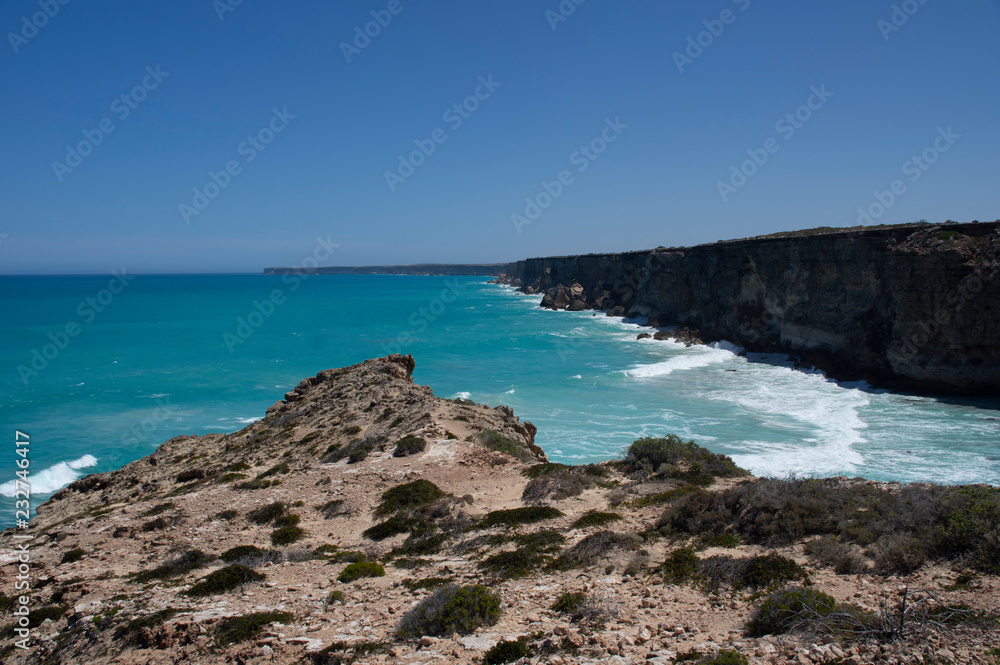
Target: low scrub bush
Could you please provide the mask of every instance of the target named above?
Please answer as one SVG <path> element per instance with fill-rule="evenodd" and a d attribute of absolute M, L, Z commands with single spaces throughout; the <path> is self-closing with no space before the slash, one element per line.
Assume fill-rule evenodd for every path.
<path fill-rule="evenodd" d="M 50 605 L 35 608 L 31 607 L 28 617 L 27 628 L 37 628 L 41 623 L 47 619 L 58 621 L 65 615 L 68 609 L 66 606 L 58 605 Z"/>
<path fill-rule="evenodd" d="M 406 614 L 402 619 L 397 630 L 398 636 L 402 638 L 412 638 L 426 635 L 435 636 L 449 635 L 453 633 L 470 634 L 480 627 L 493 625 L 498 621 L 501 614 L 500 597 L 481 585 L 461 586 L 448 585 L 439 589 Z"/>
<path fill-rule="evenodd" d="M 217 645 L 222 646 L 244 642 L 253 638 L 261 632 L 264 627 L 272 623 L 278 623 L 287 624 L 294 618 L 292 614 L 285 612 L 259 612 L 247 615 L 225 618 L 220 621 L 215 631 L 215 640 Z"/>
<path fill-rule="evenodd" d="M 141 526 L 141 530 L 146 533 L 153 531 L 166 529 L 169 525 L 168 521 L 162 517 L 158 517 L 153 520 L 146 522 Z"/>
<path fill-rule="evenodd" d="M 281 502 L 274 502 L 251 511 L 247 515 L 247 519 L 254 523 L 263 525 L 271 523 L 280 517 L 285 514 L 286 506 Z"/>
<path fill-rule="evenodd" d="M 612 523 L 623 519 L 620 514 L 611 512 L 603 512 L 592 510 L 586 513 L 576 520 L 570 527 L 577 529 L 605 526 Z"/>
<path fill-rule="evenodd" d="M 262 581 L 265 576 L 248 567 L 238 564 L 233 564 L 209 574 L 186 591 L 185 595 L 193 597 L 202 597 L 224 593 L 249 583 Z"/>
<path fill-rule="evenodd" d="M 636 440 L 628 449 L 622 461 L 622 466 L 625 471 L 634 475 L 638 474 L 657 475 L 685 480 L 694 484 L 703 485 L 710 484 L 714 478 L 749 477 L 749 472 L 739 467 L 726 455 L 717 455 L 691 441 L 685 442 L 675 435 L 671 435 L 661 438 L 644 438 Z"/>
<path fill-rule="evenodd" d="M 837 601 L 827 594 L 813 589 L 788 589 L 776 592 L 767 597 L 754 613 L 747 625 L 748 634 L 752 637 L 762 637 L 766 635 L 787 633 L 796 628 L 808 624 L 837 611 Z"/>
<path fill-rule="evenodd" d="M 300 527 L 294 525 L 290 525 L 277 528 L 271 533 L 270 538 L 272 545 L 277 546 L 282 546 L 291 544 L 298 541 L 305 536 L 305 531 Z"/>
<path fill-rule="evenodd" d="M 477 435 L 476 440 L 485 447 L 491 450 L 507 454 L 520 460 L 525 462 L 534 460 L 532 454 L 523 445 L 505 437 L 498 432 L 492 429 L 485 429 Z"/>
<path fill-rule="evenodd" d="M 876 568 L 882 572 L 889 573 L 909 574 L 920 568 L 926 560 L 927 555 L 922 542 L 911 536 L 885 535 L 876 542 L 874 549 L 875 562 Z"/>
<path fill-rule="evenodd" d="M 274 527 L 294 526 L 298 525 L 301 520 L 300 516 L 296 514 L 285 514 L 275 519 L 273 523 Z"/>
<path fill-rule="evenodd" d="M 443 586 L 450 583 L 454 578 L 434 577 L 417 580 L 411 579 L 407 579 L 403 581 L 403 585 L 412 592 L 418 589 L 432 589 Z"/>
<path fill-rule="evenodd" d="M 133 575 L 133 580 L 138 583 L 145 583 L 157 580 L 163 580 L 175 578 L 202 567 L 215 558 L 196 549 L 189 549 L 168 560 L 163 564 L 149 571 L 141 571 Z"/>
<path fill-rule="evenodd" d="M 420 534 L 428 531 L 433 527 L 425 521 L 411 517 L 398 515 L 394 515 L 386 520 L 371 527 L 363 531 L 362 535 L 372 540 L 379 541 L 404 533 L 415 533 Z"/>
<path fill-rule="evenodd" d="M 317 507 L 326 519 L 331 519 L 338 516 L 346 516 L 354 514 L 357 511 L 354 506 L 350 504 L 344 499 L 336 499 L 327 502 Z"/>
<path fill-rule="evenodd" d="M 448 495 L 433 483 L 424 479 L 414 481 L 393 487 L 383 493 L 381 502 L 375 509 L 375 514 L 381 516 L 389 515 L 398 511 L 412 509 L 432 503 Z"/>
<path fill-rule="evenodd" d="M 851 545 L 840 543 L 835 536 L 824 536 L 805 544 L 805 551 L 814 564 L 833 568 L 836 573 L 842 575 L 847 575 L 865 572 L 868 568 L 867 562 Z"/>
<path fill-rule="evenodd" d="M 691 580 L 700 574 L 700 560 L 694 550 L 688 547 L 684 547 L 672 551 L 666 558 L 663 564 L 659 566 L 658 571 L 664 579 L 664 583 L 681 584 Z"/>
<path fill-rule="evenodd" d="M 502 665 L 506 663 L 510 663 L 530 656 L 530 652 L 527 646 L 523 640 L 516 640 L 512 641 L 502 640 L 485 652 L 483 663 L 486 665 Z"/>
<path fill-rule="evenodd" d="M 550 609 L 561 614 L 574 615 L 582 609 L 587 599 L 587 595 L 583 592 L 565 592 L 559 596 Z"/>
<path fill-rule="evenodd" d="M 326 605 L 332 605 L 335 603 L 344 603 L 346 599 L 345 593 L 341 590 L 333 590 L 329 592 L 326 598 Z"/>
<path fill-rule="evenodd" d="M 340 574 L 337 579 L 343 583 L 349 583 L 362 578 L 371 577 L 381 577 L 385 575 L 385 571 L 382 565 L 372 561 L 359 561 L 348 565 Z"/>
<path fill-rule="evenodd" d="M 393 454 L 394 457 L 402 457 L 411 456 L 425 451 L 427 446 L 426 440 L 420 437 L 413 435 L 409 435 L 397 441 Z"/>
<path fill-rule="evenodd" d="M 564 516 L 562 512 L 552 507 L 546 506 L 532 506 L 528 507 L 494 511 L 487 513 L 478 524 L 478 528 L 489 528 L 497 526 L 516 526 L 544 521 Z"/>
<path fill-rule="evenodd" d="M 262 555 L 264 551 L 257 547 L 250 545 L 241 545 L 233 547 L 219 555 L 220 559 L 225 562 L 232 562 L 249 557 L 254 557 Z"/>

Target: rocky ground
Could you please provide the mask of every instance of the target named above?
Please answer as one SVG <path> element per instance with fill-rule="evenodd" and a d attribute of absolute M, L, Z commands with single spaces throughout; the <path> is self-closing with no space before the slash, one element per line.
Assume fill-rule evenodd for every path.
<path fill-rule="evenodd" d="M 2 657 L 4 663 L 374 663 L 479 663 L 496 642 L 521 638 L 531 663 L 739 663 L 735 651 L 751 663 L 997 663 L 1000 643 L 995 617 L 1000 579 L 952 564 L 928 563 L 906 576 L 876 574 L 863 565 L 860 572 L 837 574 L 806 554 L 807 541 L 773 548 L 720 540 L 695 547 L 699 560 L 740 561 L 775 553 L 795 561 L 804 571 L 787 582 L 794 588 L 819 589 L 846 605 L 896 617 L 900 606 L 966 607 L 955 617 L 913 618 L 894 639 L 859 639 L 842 631 L 748 637 L 746 624 L 770 589 L 674 581 L 663 562 L 696 539 L 664 536 L 654 528 L 675 490 L 687 491 L 682 481 L 638 476 L 617 463 L 568 470 L 549 464 L 533 441 L 535 428 L 508 410 L 441 399 L 412 382 L 413 358 L 391 356 L 309 378 L 269 409 L 265 418 L 234 434 L 174 438 L 151 455 L 117 471 L 82 478 L 41 506 L 30 526 L 33 628 L 27 651 L 14 647 L 11 608 L 15 569 L 13 529 L 1 534 L 0 589 L 4 590 Z M 443 584 L 482 585 L 502 599 L 496 622 L 449 634 L 397 636 L 401 618 Z M 448 496 L 433 494 L 420 506 L 393 514 L 382 493 L 413 481 L 427 480 Z M 236 563 L 246 577 L 228 590 L 213 589 L 196 596 L 200 581 Z M 360 561 L 378 562 L 385 574 L 345 581 L 345 569 Z M 408 531 L 392 535 L 364 531 L 397 518 Z M 716 479 L 709 492 L 758 480 L 738 476 Z M 259 548 L 239 558 L 225 555 L 239 545 Z M 577 593 L 578 608 L 567 605 L 566 593 Z M 537 512 L 497 513 L 527 507 Z"/>

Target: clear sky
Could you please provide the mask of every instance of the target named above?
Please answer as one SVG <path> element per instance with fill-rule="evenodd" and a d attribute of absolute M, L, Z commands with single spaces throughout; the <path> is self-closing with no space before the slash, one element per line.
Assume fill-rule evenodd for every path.
<path fill-rule="evenodd" d="M 856 225 L 861 206 L 879 223 L 1000 218 L 1000 1 L 910 0 L 900 3 L 872 0 L 825 2 L 610 0 L 375 0 L 364 2 L 193 0 L 156 1 L 6 0 L 0 8 L 3 156 L 0 162 L 0 273 L 153 272 L 256 272 L 267 266 L 294 265 L 316 252 L 318 236 L 340 245 L 324 264 L 352 265 L 427 262 L 496 262 L 538 256 L 684 245 L 800 228 Z"/>

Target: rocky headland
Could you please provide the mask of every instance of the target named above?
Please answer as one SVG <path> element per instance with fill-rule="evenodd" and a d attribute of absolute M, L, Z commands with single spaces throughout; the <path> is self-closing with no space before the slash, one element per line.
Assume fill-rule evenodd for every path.
<path fill-rule="evenodd" d="M 0 658 L 5 663 L 497 663 L 806 664 L 940 663 L 994 665 L 1000 650 L 996 610 L 1000 586 L 1000 493 L 996 488 L 908 486 L 844 479 L 792 481 L 754 478 L 727 459 L 672 436 L 636 441 L 622 460 L 574 467 L 551 463 L 534 443 L 535 428 L 508 409 L 439 398 L 412 381 L 413 358 L 395 355 L 311 376 L 267 410 L 266 417 L 236 433 L 177 437 L 120 470 L 84 477 L 43 503 L 25 531 L 4 531 L 0 589 L 14 589 L 16 535 L 30 535 L 30 636 L 17 647 L 18 599 L 0 595 Z"/>
<path fill-rule="evenodd" d="M 686 338 L 708 341 L 729 340 L 751 351 L 789 353 L 839 379 L 864 379 L 877 386 L 921 392 L 975 394 L 1000 393 L 1000 222 L 932 225 L 925 224 L 802 231 L 682 248 L 658 248 L 646 251 L 528 259 L 511 265 L 497 281 L 543 296 L 542 307 L 574 311 L 597 310 L 616 316 L 644 319 L 653 327 L 682 327 Z"/>

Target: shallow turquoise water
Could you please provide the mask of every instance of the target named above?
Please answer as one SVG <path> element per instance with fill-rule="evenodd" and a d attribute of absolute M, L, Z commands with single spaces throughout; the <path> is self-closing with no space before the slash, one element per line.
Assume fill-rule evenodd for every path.
<path fill-rule="evenodd" d="M 110 470 L 149 453 L 172 435 L 239 430 L 307 375 L 396 351 L 415 355 L 415 379 L 444 397 L 467 396 L 480 403 L 507 404 L 540 428 L 537 439 L 552 459 L 571 462 L 612 458 L 638 436 L 677 433 L 733 458 L 758 474 L 847 475 L 889 480 L 1000 484 L 1000 404 L 995 400 L 945 401 L 873 390 L 862 384 L 836 384 L 821 375 L 792 370 L 781 356 L 740 358 L 728 348 L 696 347 L 636 339 L 636 325 L 586 312 L 551 312 L 537 308 L 538 298 L 488 284 L 484 278 L 380 276 L 313 276 L 303 280 L 278 276 L 232 275 L 224 276 L 139 276 L 107 302 L 109 277 L 0 277 L 3 403 L 0 407 L 0 427 L 12 441 L 15 429 L 30 433 L 35 502 L 86 472 Z M 13 523 L 12 479 L 16 470 L 12 444 L 0 463 L 0 525 Z M 39 373 L 22 378 L 17 366 L 31 367 L 33 349 L 43 352 L 50 333 L 65 344 Z M 270 316 L 251 315 L 276 289 L 280 296 Z M 75 321 L 78 335 L 63 341 L 56 333 Z M 105 300 L 100 313 L 85 302 L 88 296 Z"/>

